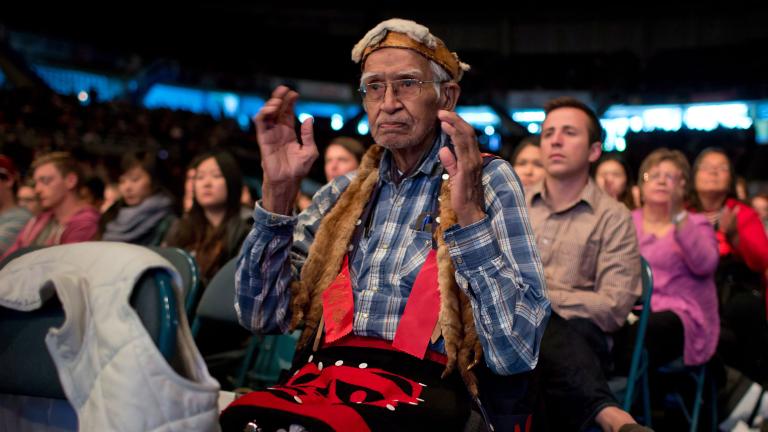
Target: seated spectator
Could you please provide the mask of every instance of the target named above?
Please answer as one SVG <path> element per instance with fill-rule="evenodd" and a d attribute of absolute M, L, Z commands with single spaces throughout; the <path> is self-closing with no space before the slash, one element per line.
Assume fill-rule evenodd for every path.
<path fill-rule="evenodd" d="M 119 200 L 121 196 L 119 189 L 119 184 L 111 182 L 105 185 L 104 192 L 104 199 L 102 203 L 99 211 L 103 214 Z"/>
<path fill-rule="evenodd" d="M 539 144 L 539 136 L 529 136 L 522 139 L 515 149 L 510 161 L 514 169 L 525 189 L 527 189 L 539 182 L 544 178 L 544 172 L 543 163 L 541 159 L 541 150 Z"/>
<path fill-rule="evenodd" d="M 629 168 L 625 161 L 616 156 L 606 155 L 598 163 L 595 170 L 594 178 L 598 186 L 615 199 L 624 204 L 631 210 L 635 208 L 635 201 L 632 194 L 632 190 L 634 186 L 634 182 L 631 176 Z"/>
<path fill-rule="evenodd" d="M 39 198 L 35 191 L 33 179 L 28 179 L 19 185 L 17 193 L 17 201 L 19 206 L 24 208 L 29 211 L 32 216 L 38 215 L 42 210 Z"/>
<path fill-rule="evenodd" d="M 12 245 L 21 230 L 32 216 L 27 209 L 16 204 L 16 193 L 19 186 L 19 174 L 11 159 L 3 155 L 0 155 L 0 255 L 4 254 L 7 249 Z"/>
<path fill-rule="evenodd" d="M 589 176 L 589 165 L 599 159 L 602 145 L 601 128 L 595 113 L 583 103 L 575 99 L 566 97 L 553 100 L 545 105 L 546 116 L 542 126 L 541 151 L 545 175 L 543 180 L 525 192 L 532 226 L 544 268 L 552 313 L 541 343 L 539 364 L 540 384 L 545 411 L 533 416 L 546 424 L 543 430 L 564 431 L 586 430 L 595 422 L 605 431 L 640 431 L 648 429 L 638 425 L 628 413 L 620 409 L 607 383 L 612 357 L 609 334 L 620 329 L 641 292 L 640 277 L 641 264 L 635 231 L 629 210 L 600 189 Z"/>
<path fill-rule="evenodd" d="M 200 268 L 201 278 L 205 284 L 229 260 L 237 255 L 241 245 L 250 228 L 247 222 L 242 218 L 240 201 L 242 188 L 242 176 L 236 161 L 230 154 L 222 152 L 215 152 L 201 157 L 195 167 L 194 197 L 191 209 L 173 227 L 166 238 L 166 244 L 186 249 L 194 256 Z"/>
<path fill-rule="evenodd" d="M 356 139 L 342 136 L 336 138 L 331 141 L 325 151 L 324 158 L 324 168 L 326 179 L 329 182 L 338 176 L 346 174 L 357 169 L 359 165 L 365 150 L 364 146 Z"/>
<path fill-rule="evenodd" d="M 691 210 L 706 216 L 713 227 L 718 241 L 720 260 L 715 278 L 718 291 L 720 307 L 721 331 L 718 352 L 727 365 L 734 367 L 764 386 L 768 380 L 768 324 L 766 320 L 763 276 L 768 266 L 768 239 L 759 217 L 751 207 L 735 198 L 735 174 L 730 160 L 725 152 L 719 149 L 707 149 L 698 156 L 693 165 L 694 191 L 692 195 Z"/>
<path fill-rule="evenodd" d="M 5 252 L 5 257 L 18 249 L 31 246 L 46 246 L 94 240 L 98 233 L 99 212 L 80 199 L 79 192 L 83 177 L 79 163 L 69 153 L 55 152 L 41 156 L 33 162 L 31 168 L 35 185 L 35 192 L 39 197 L 41 206 L 44 211 L 29 221 L 22 230 L 13 245 Z"/>
<path fill-rule="evenodd" d="M 102 208 L 104 201 L 105 184 L 103 180 L 97 176 L 91 176 L 86 179 L 81 189 L 81 198 L 91 206 L 99 210 Z"/>
<path fill-rule="evenodd" d="M 183 213 L 185 214 L 191 210 L 194 198 L 194 189 L 195 177 L 196 171 L 194 167 L 200 164 L 200 158 L 193 158 L 188 166 L 185 174 L 184 191 L 182 205 L 183 203 Z"/>
<path fill-rule="evenodd" d="M 653 369 L 682 356 L 685 365 L 698 365 L 707 362 L 715 352 L 720 328 L 714 274 L 719 260 L 717 240 L 705 216 L 687 212 L 684 207 L 684 199 L 690 184 L 690 166 L 682 152 L 661 148 L 651 153 L 641 164 L 639 177 L 643 206 L 632 213 L 637 233 L 641 255 L 647 260 L 653 272 L 653 293 L 645 343 Z M 628 369 L 635 337 L 629 337 L 623 349 L 617 344 L 616 351 L 624 354 L 622 364 Z M 630 329 L 633 335 L 636 329 L 634 325 Z"/>
<path fill-rule="evenodd" d="M 119 189 L 122 197 L 101 217 L 102 240 L 111 241 L 119 241 L 143 245 L 159 245 L 170 228 L 176 217 L 173 211 L 173 199 L 170 195 L 161 185 L 158 173 L 156 156 L 151 151 L 125 154 L 121 164 L 122 172 L 119 179 Z"/>
<path fill-rule="evenodd" d="M 758 214 L 759 217 L 762 222 L 767 234 L 768 234 L 768 194 L 758 194 L 751 198 L 751 204 L 752 206 Z"/>

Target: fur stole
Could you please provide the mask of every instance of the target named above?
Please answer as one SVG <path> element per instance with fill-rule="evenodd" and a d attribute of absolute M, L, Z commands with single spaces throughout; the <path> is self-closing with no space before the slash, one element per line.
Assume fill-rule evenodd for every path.
<path fill-rule="evenodd" d="M 330 284 L 339 272 L 356 224 L 379 179 L 379 165 L 384 149 L 375 144 L 365 154 L 356 177 L 342 194 L 330 212 L 323 218 L 310 249 L 308 257 L 302 269 L 300 279 L 292 284 L 292 328 L 304 323 L 304 329 L 298 344 L 298 349 L 303 348 L 315 333 L 322 317 L 322 293 Z M 482 359 L 482 350 L 476 330 L 470 301 L 457 285 L 454 276 L 455 270 L 443 237 L 443 232 L 456 223 L 456 216 L 451 206 L 449 181 L 443 181 L 440 192 L 440 222 L 435 234 L 437 239 L 438 281 L 440 293 L 440 307 L 439 326 L 444 340 L 448 360 L 443 374 L 443 378 L 453 371 L 458 363 L 460 374 L 472 395 L 477 396 L 477 380 L 471 369 Z"/>

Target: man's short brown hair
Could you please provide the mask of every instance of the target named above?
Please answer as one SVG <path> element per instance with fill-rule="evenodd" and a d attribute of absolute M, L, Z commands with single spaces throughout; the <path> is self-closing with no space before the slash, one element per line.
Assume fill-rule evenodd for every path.
<path fill-rule="evenodd" d="M 603 141 L 603 130 L 596 114 L 589 106 L 577 99 L 569 96 L 562 97 L 556 98 L 545 103 L 544 109 L 547 116 L 550 112 L 560 108 L 574 108 L 580 110 L 586 114 L 589 117 L 588 132 L 590 144 Z"/>
<path fill-rule="evenodd" d="M 40 156 L 33 161 L 31 165 L 31 171 L 34 176 L 34 171 L 39 167 L 46 164 L 51 163 L 55 166 L 60 173 L 63 178 L 72 172 L 77 176 L 77 183 L 75 189 L 78 190 L 82 185 L 84 178 L 82 168 L 78 160 L 73 157 L 69 152 L 52 152 Z"/>

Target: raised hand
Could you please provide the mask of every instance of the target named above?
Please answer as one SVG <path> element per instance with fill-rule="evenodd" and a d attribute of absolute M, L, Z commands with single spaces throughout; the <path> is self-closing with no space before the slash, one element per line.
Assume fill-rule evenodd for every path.
<path fill-rule="evenodd" d="M 485 216 L 484 207 L 484 193 L 482 183 L 482 160 L 474 130 L 471 126 L 453 111 L 439 110 L 438 115 L 442 130 L 450 137 L 455 149 L 455 155 L 447 148 L 440 149 L 439 157 L 450 178 L 452 207 L 456 214 L 459 225 L 464 227 L 480 220 Z"/>
<path fill-rule="evenodd" d="M 314 140 L 312 119 L 305 120 L 301 126 L 301 142 L 299 142 L 294 128 L 295 120 L 294 107 L 299 94 L 284 86 L 279 86 L 273 92 L 271 97 L 259 111 L 254 119 L 256 126 L 258 144 L 261 152 L 262 168 L 264 173 L 262 206 L 269 211 L 290 215 L 302 178 L 306 176 L 319 154 Z"/>

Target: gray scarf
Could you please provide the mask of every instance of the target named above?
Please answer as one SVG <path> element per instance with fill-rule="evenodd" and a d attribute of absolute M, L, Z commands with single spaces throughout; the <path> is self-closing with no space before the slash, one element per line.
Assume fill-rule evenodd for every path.
<path fill-rule="evenodd" d="M 172 201 L 170 197 L 162 193 L 158 193 L 147 198 L 138 205 L 134 206 L 125 206 L 118 211 L 117 217 L 106 225 L 104 233 L 102 237 L 103 240 L 129 242 L 138 240 L 150 232 L 167 216 L 172 213 Z"/>

